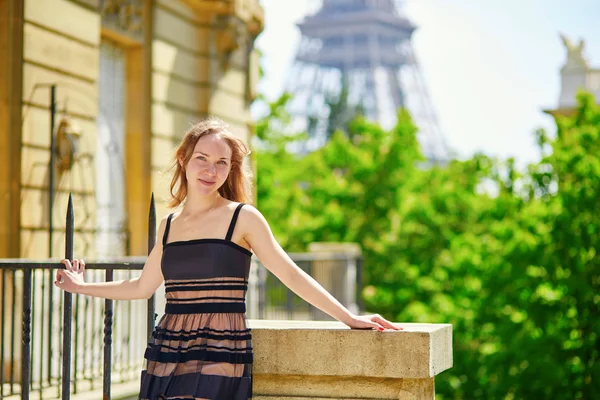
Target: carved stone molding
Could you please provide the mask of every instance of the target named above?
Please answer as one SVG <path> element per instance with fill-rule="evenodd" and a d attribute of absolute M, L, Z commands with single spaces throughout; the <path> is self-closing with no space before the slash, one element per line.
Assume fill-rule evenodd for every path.
<path fill-rule="evenodd" d="M 144 0 L 102 0 L 101 8 L 102 22 L 103 27 L 116 31 L 140 42 L 143 40 L 143 18 Z"/>
<path fill-rule="evenodd" d="M 246 73 L 245 92 L 244 98 L 248 104 L 252 102 L 256 96 L 256 89 L 259 73 L 258 55 L 254 49 L 254 42 L 264 27 L 264 11 L 258 0 L 181 0 L 200 15 L 204 16 L 214 28 L 216 49 L 221 67 L 225 72 L 234 61 L 236 66 L 244 69 Z"/>
<path fill-rule="evenodd" d="M 183 0 L 184 2 L 197 11 L 204 14 L 208 13 L 220 16 L 234 16 L 244 22 L 248 31 L 255 37 L 261 32 L 264 27 L 264 11 L 258 0 Z"/>
<path fill-rule="evenodd" d="M 232 15 L 226 15 L 222 16 L 217 16 L 217 25 L 219 28 L 217 35 L 216 41 L 219 52 L 230 53 L 245 45 L 249 38 L 246 28 L 245 23 L 238 18 Z"/>

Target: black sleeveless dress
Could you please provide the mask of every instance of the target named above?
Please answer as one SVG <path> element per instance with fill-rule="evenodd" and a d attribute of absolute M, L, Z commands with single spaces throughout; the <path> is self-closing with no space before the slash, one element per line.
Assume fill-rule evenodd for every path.
<path fill-rule="evenodd" d="M 245 314 L 246 308 L 245 301 L 252 253 L 231 240 L 242 203 L 236 208 L 225 239 L 200 239 L 167 243 L 172 214 L 168 218 L 163 238 L 163 250 L 161 268 L 165 280 L 166 302 L 165 314 L 158 323 L 145 353 L 146 367 L 142 372 L 140 399 L 175 399 L 245 400 L 251 398 L 252 390 L 251 368 L 253 360 L 250 331 L 247 327 Z"/>

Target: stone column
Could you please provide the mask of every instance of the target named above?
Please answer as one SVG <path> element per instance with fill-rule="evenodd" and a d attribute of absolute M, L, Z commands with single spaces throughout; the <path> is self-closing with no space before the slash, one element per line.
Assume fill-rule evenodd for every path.
<path fill-rule="evenodd" d="M 253 372 L 254 380 L 253 398 L 257 400 L 394 399 L 422 399 L 433 400 L 435 396 L 434 377 L 452 366 L 452 326 L 448 324 L 402 324 L 404 331 L 390 331 L 352 330 L 337 321 L 281 321 L 249 320 L 253 333 L 253 344 L 255 355 Z"/>

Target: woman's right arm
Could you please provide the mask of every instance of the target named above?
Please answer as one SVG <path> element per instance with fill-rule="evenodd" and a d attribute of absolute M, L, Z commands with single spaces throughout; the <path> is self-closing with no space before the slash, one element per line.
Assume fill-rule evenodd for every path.
<path fill-rule="evenodd" d="M 163 277 L 161 269 L 161 262 L 163 246 L 162 241 L 166 223 L 166 219 L 163 219 L 160 224 L 157 236 L 158 240 L 147 259 L 139 277 L 118 281 L 109 282 L 87 283 L 83 280 L 83 276 L 85 269 L 85 263 L 81 260 L 75 260 L 71 261 L 64 259 L 60 261 L 66 266 L 64 270 L 61 269 L 57 270 L 56 286 L 68 292 L 115 300 L 130 300 L 150 298 L 163 281 Z"/>

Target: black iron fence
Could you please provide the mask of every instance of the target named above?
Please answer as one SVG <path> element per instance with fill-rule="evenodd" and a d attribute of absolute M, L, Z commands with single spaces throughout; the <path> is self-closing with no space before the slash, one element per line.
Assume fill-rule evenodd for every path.
<path fill-rule="evenodd" d="M 0 259 L 1 279 L 0 350 L 0 398 L 19 396 L 23 399 L 29 399 L 32 392 L 36 392 L 37 397 L 70 399 L 71 394 L 92 390 L 101 385 L 104 399 L 111 399 L 111 382 L 114 374 L 122 380 L 138 379 L 142 357 L 135 353 L 133 343 L 143 350 L 154 326 L 156 314 L 154 296 L 143 305 L 146 322 L 141 324 L 134 318 L 140 308 L 135 302 L 118 302 L 116 314 L 114 301 L 75 295 L 75 303 L 72 294 L 61 291 L 54 286 L 55 270 L 64 267 L 54 260 L 31 261 L 27 260 Z M 132 270 L 142 270 L 146 257 L 125 257 L 108 261 L 86 262 L 86 278 L 91 281 L 125 279 L 129 277 Z M 74 223 L 73 199 L 69 197 L 66 220 L 65 259 L 73 259 Z M 148 253 L 155 245 L 156 217 L 154 198 L 151 199 L 148 230 Z M 118 347 L 120 353 L 113 357 L 113 347 Z M 118 322 L 115 326 L 115 316 Z"/>
<path fill-rule="evenodd" d="M 0 344 L 0 398 L 70 399 L 72 394 L 85 393 L 102 389 L 102 397 L 107 400 L 111 399 L 111 383 L 138 381 L 147 341 L 152 333 L 157 315 L 155 299 L 118 302 L 66 293 L 54 286 L 55 270 L 64 267 L 55 260 L 0 259 Z M 248 317 L 262 319 L 301 319 L 314 320 L 331 319 L 327 315 L 300 299 L 254 259 L 247 297 Z M 311 275 L 345 305 L 357 313 L 362 309 L 360 301 L 362 261 L 360 256 L 338 253 L 294 253 L 289 256 L 304 270 Z M 143 268 L 146 257 L 122 257 L 122 258 L 86 263 L 86 281 L 111 281 L 131 278 L 133 273 Z M 65 259 L 73 259 L 74 223 L 73 198 L 69 197 L 66 220 Z M 148 226 L 148 254 L 155 245 L 156 219 L 155 202 L 151 198 Z"/>

